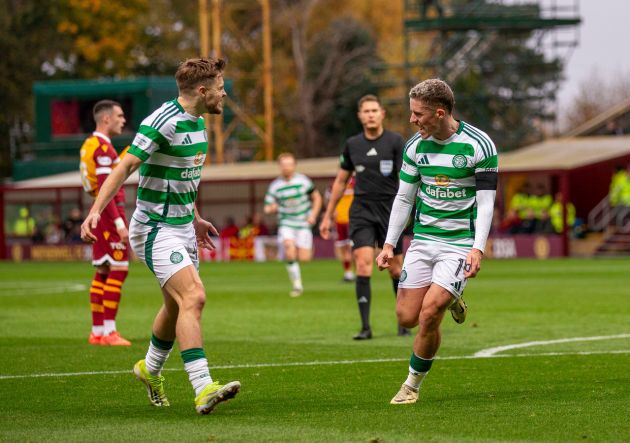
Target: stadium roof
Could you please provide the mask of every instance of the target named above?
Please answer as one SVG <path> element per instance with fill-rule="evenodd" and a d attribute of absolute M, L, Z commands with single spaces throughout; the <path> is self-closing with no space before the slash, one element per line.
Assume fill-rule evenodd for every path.
<path fill-rule="evenodd" d="M 211 165 L 203 167 L 201 179 L 205 181 L 258 180 L 273 179 L 279 175 L 278 167 L 276 162 L 250 162 L 221 165 Z M 79 171 L 75 172 L 70 172 L 32 179 L 17 182 L 13 183 L 13 188 L 44 188 L 67 187 L 82 187 Z M 327 157 L 314 159 L 302 159 L 298 161 L 298 171 L 312 177 L 318 178 L 335 177 L 339 164 L 339 157 Z M 128 179 L 127 184 L 137 184 L 139 174 L 135 173 Z"/>
<path fill-rule="evenodd" d="M 630 98 L 629 98 L 601 113 L 589 120 L 583 123 L 565 134 L 568 137 L 577 137 L 581 136 L 592 135 L 606 126 L 606 124 L 627 114 L 630 113 Z"/>
<path fill-rule="evenodd" d="M 569 170 L 605 161 L 630 155 L 630 136 L 592 136 L 590 137 L 582 137 L 553 139 L 525 147 L 512 152 L 501 154 L 499 160 L 499 167 L 501 172 L 524 172 L 562 170 Z"/>
<path fill-rule="evenodd" d="M 500 171 L 510 173 L 525 172 L 569 170 L 605 161 L 630 155 L 630 135 L 626 136 L 602 136 L 553 139 L 500 155 L 499 165 Z M 222 165 L 209 165 L 202 169 L 202 181 L 258 180 L 268 180 L 278 176 L 278 169 L 275 162 L 253 162 Z M 78 171 L 16 182 L 14 188 L 30 188 L 81 187 L 81 181 Z M 323 158 L 298 160 L 298 171 L 314 178 L 331 178 L 336 175 L 339 163 L 338 157 L 327 157 Z M 127 183 L 133 184 L 139 182 L 137 173 L 130 177 Z"/>

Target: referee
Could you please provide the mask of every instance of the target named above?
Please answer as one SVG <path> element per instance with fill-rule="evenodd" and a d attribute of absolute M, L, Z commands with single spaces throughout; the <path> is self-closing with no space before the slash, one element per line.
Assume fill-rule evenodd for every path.
<path fill-rule="evenodd" d="M 372 339 L 372 333 L 369 320 L 371 296 L 370 280 L 372 273 L 376 246 L 382 248 L 385 240 L 392 204 L 397 192 L 404 145 L 404 139 L 398 134 L 384 129 L 383 123 L 385 111 L 376 95 L 365 95 L 358 102 L 358 117 L 363 127 L 363 131 L 347 140 L 340 158 L 340 168 L 335 179 L 325 213 L 319 227 L 322 238 L 326 239 L 330 237 L 331 220 L 336 206 L 341 197 L 353 172 L 356 174 L 355 195 L 350 211 L 350 238 L 352 242 L 353 256 L 356 266 L 356 295 L 363 328 L 352 338 L 359 340 Z M 389 269 L 393 284 L 394 294 L 396 295 L 402 264 L 402 240 L 399 241 L 394 250 L 395 256 Z M 410 335 L 409 330 L 399 326 L 397 335 Z"/>

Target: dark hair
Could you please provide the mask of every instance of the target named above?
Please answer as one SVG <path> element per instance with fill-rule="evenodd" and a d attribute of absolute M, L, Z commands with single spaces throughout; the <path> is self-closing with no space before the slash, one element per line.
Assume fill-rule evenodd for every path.
<path fill-rule="evenodd" d="M 374 102 L 378 103 L 379 107 L 382 107 L 381 103 L 379 99 L 376 95 L 370 94 L 368 94 L 363 96 L 358 100 L 357 104 L 357 108 L 360 112 L 363 103 L 368 102 Z"/>
<path fill-rule="evenodd" d="M 116 106 L 122 108 L 121 104 L 113 100 L 105 99 L 106 100 L 101 100 L 96 103 L 93 108 L 93 115 L 95 122 L 99 114 L 105 111 L 110 111 Z"/>
<path fill-rule="evenodd" d="M 193 58 L 186 60 L 180 64 L 175 74 L 176 82 L 179 90 L 185 92 L 191 91 L 200 84 L 214 79 L 223 73 L 226 63 L 223 59 L 207 58 Z"/>

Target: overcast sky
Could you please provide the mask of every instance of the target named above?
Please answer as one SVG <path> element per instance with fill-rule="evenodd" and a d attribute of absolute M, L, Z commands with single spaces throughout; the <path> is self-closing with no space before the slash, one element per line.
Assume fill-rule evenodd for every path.
<path fill-rule="evenodd" d="M 629 35 L 630 27 L 630 0 L 581 0 L 579 10 L 582 21 L 579 32 L 580 40 L 579 45 L 573 52 L 565 69 L 566 81 L 562 84 L 559 95 L 560 110 L 577 94 L 580 85 L 591 76 L 596 69 L 600 77 L 608 82 L 612 82 L 614 78 L 620 75 L 630 75 L 630 55 L 628 48 L 630 41 Z"/>

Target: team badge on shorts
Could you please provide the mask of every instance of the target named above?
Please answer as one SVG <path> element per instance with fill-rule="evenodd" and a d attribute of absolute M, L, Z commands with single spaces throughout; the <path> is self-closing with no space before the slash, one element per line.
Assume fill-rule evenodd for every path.
<path fill-rule="evenodd" d="M 400 276 L 399 281 L 400 282 L 404 282 L 407 278 L 407 274 L 406 270 L 403 269 Z"/>
<path fill-rule="evenodd" d="M 467 159 L 464 155 L 460 154 L 453 156 L 452 163 L 455 168 L 463 168 L 467 166 Z"/>
<path fill-rule="evenodd" d="M 183 256 L 180 252 L 174 251 L 170 256 L 170 260 L 173 264 L 177 264 L 181 262 L 183 260 Z"/>

